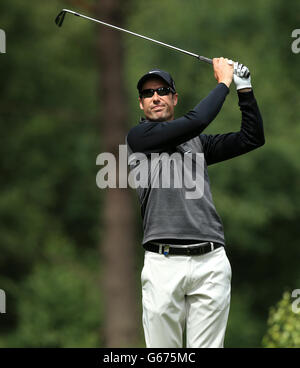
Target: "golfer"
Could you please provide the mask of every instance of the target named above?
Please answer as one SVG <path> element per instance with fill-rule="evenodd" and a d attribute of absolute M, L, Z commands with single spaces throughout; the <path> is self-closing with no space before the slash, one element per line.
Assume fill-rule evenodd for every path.
<path fill-rule="evenodd" d="M 183 336 L 185 331 L 187 348 L 215 347 L 223 347 L 230 303 L 231 275 L 231 267 L 226 254 L 223 226 L 212 199 L 207 166 L 244 154 L 257 148 L 264 144 L 263 122 L 252 89 L 249 70 L 244 66 L 222 57 L 213 59 L 213 71 L 218 85 L 190 111 L 183 116 L 175 119 L 174 110 L 178 100 L 175 84 L 170 74 L 164 71 L 155 69 L 142 76 L 137 85 L 139 93 L 139 105 L 145 116 L 138 125 L 132 128 L 127 135 L 127 142 L 129 155 L 143 153 L 148 163 L 148 184 L 137 187 L 143 221 L 145 258 L 141 276 L 142 286 L 143 324 L 146 346 L 150 348 L 179 348 L 184 346 Z M 220 111 L 228 93 L 233 79 L 236 87 L 241 113 L 241 131 L 224 134 L 203 134 L 204 130 L 215 118 Z M 199 182 L 199 192 L 197 196 L 187 196 L 190 187 L 185 179 L 182 186 L 174 185 L 174 178 L 189 170 L 190 177 L 195 174 L 194 170 L 202 170 Z M 167 179 L 163 169 L 162 161 L 167 161 L 173 169 L 171 181 L 174 186 L 153 185 L 153 179 L 158 177 L 163 181 Z M 129 162 L 131 170 L 137 170 L 144 160 L 135 160 Z M 186 156 L 191 158 L 192 165 L 182 165 Z M 189 88 L 195 88 L 192 80 Z"/>

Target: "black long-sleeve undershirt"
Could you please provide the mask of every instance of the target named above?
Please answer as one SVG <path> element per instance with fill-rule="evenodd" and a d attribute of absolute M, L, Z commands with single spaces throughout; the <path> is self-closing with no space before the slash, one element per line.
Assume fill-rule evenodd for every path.
<path fill-rule="evenodd" d="M 224 84 L 220 83 L 192 110 L 180 118 L 171 121 L 161 122 L 146 121 L 132 128 L 129 132 L 127 137 L 127 141 L 133 152 L 142 152 L 147 154 L 154 152 L 165 152 L 197 136 L 200 137 L 205 158 L 208 165 L 218 162 L 223 161 L 250 151 L 264 144 L 265 140 L 264 138 L 263 123 L 253 92 L 238 92 L 240 110 L 242 114 L 241 128 L 239 132 L 211 135 L 201 134 L 206 127 L 215 119 L 221 108 L 229 91 L 228 87 Z"/>

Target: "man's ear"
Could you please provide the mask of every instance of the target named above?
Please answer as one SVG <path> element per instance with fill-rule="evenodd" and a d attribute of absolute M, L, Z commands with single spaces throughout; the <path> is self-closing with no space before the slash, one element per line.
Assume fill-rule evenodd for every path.
<path fill-rule="evenodd" d="M 176 93 L 172 95 L 173 101 L 174 106 L 176 106 L 178 102 L 178 93 Z"/>
<path fill-rule="evenodd" d="M 145 110 L 143 108 L 142 100 L 139 96 L 139 105 L 141 110 Z"/>

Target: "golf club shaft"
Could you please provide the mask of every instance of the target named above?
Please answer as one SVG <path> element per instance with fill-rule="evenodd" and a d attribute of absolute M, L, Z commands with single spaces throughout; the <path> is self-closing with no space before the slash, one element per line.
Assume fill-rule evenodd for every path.
<path fill-rule="evenodd" d="M 65 12 L 73 14 L 73 15 L 81 17 L 101 24 L 119 31 L 124 32 L 143 39 L 147 40 L 176 51 L 192 56 L 196 58 L 201 61 L 211 64 L 212 64 L 212 60 L 206 57 L 202 56 L 196 54 L 168 44 L 162 42 L 142 35 L 107 23 L 87 16 L 81 14 L 67 9 L 63 9 L 62 12 Z"/>

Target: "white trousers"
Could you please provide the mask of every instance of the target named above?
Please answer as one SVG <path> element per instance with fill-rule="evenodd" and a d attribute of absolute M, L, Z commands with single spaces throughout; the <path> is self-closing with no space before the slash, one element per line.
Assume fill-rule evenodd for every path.
<path fill-rule="evenodd" d="M 146 344 L 147 348 L 183 348 L 183 333 L 186 328 L 186 348 L 192 348 L 213 347 L 218 348 L 223 347 L 225 333 L 228 317 L 230 302 L 231 276 L 231 267 L 224 248 L 222 247 L 206 254 L 197 256 L 164 255 L 148 251 L 145 252 L 144 266 L 141 274 L 142 286 L 143 324 Z"/>

